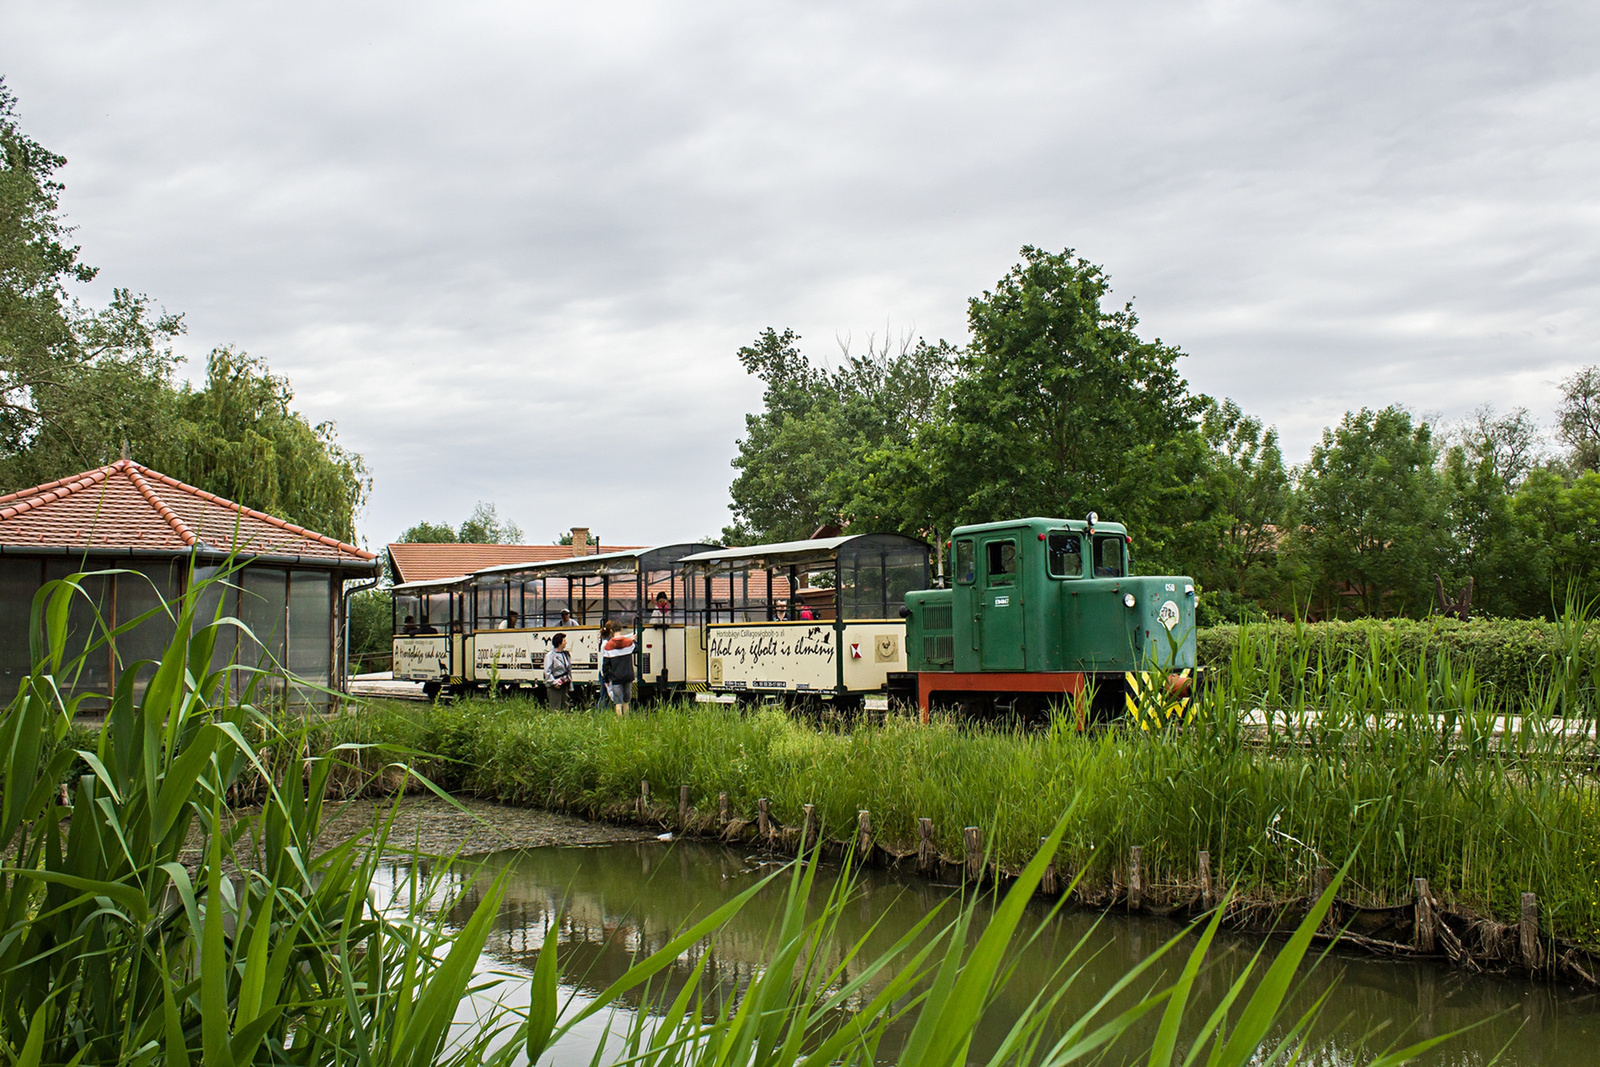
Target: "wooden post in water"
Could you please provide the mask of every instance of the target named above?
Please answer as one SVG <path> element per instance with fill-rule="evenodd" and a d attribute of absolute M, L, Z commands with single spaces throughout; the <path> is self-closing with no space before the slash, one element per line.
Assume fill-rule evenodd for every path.
<path fill-rule="evenodd" d="M 758 799 L 758 832 L 761 839 L 765 841 L 770 840 L 771 836 L 770 805 L 768 798 L 763 797 Z"/>
<path fill-rule="evenodd" d="M 1202 905 L 1205 910 L 1211 909 L 1215 903 L 1209 852 L 1203 850 L 1198 853 L 1198 871 L 1201 890 Z"/>
<path fill-rule="evenodd" d="M 1142 907 L 1142 846 L 1132 846 L 1130 850 L 1130 859 L 1128 889 L 1128 906 L 1130 911 L 1139 911 Z"/>
<path fill-rule="evenodd" d="M 1313 874 L 1313 887 L 1314 901 L 1321 899 L 1331 883 L 1331 867 L 1319 864 L 1314 867 Z M 1324 917 L 1318 928 L 1325 932 L 1331 929 L 1333 925 L 1333 918 L 1332 907 Z"/>
<path fill-rule="evenodd" d="M 641 821 L 645 821 L 650 805 L 650 784 L 648 779 L 642 779 L 640 785 L 640 794 L 638 802 L 638 816 Z"/>
<path fill-rule="evenodd" d="M 982 830 L 978 827 L 973 826 L 964 828 L 965 850 L 965 867 L 968 880 L 976 883 L 981 881 L 983 875 L 984 859 L 982 840 Z"/>
<path fill-rule="evenodd" d="M 933 825 L 931 819 L 925 818 L 918 818 L 918 825 L 919 840 L 918 845 L 918 871 L 927 872 L 933 868 L 936 858 L 933 835 Z"/>
<path fill-rule="evenodd" d="M 863 861 L 870 857 L 873 847 L 870 813 L 866 810 L 859 810 L 858 815 L 858 832 L 856 845 L 858 854 Z"/>
<path fill-rule="evenodd" d="M 1058 874 L 1054 856 L 1044 871 L 1039 884 L 1039 891 L 1048 895 L 1057 895 L 1059 890 Z M 1041 837 L 1041 848 L 1048 838 Z"/>
<path fill-rule="evenodd" d="M 803 806 L 804 817 L 802 834 L 799 851 L 802 855 L 817 842 L 815 809 L 813 804 L 808 803 Z"/>
<path fill-rule="evenodd" d="M 678 827 L 680 832 L 686 831 L 688 827 L 690 808 L 690 785 L 681 783 L 679 793 L 679 810 Z"/>
<path fill-rule="evenodd" d="M 1521 914 L 1519 928 L 1519 937 L 1522 960 L 1529 971 L 1537 971 L 1541 963 L 1541 947 L 1539 935 L 1539 923 L 1537 897 L 1534 893 L 1529 892 L 1521 894 Z"/>
<path fill-rule="evenodd" d="M 730 810 L 728 794 L 725 792 L 721 792 L 718 797 L 719 809 L 719 826 L 725 830 L 730 821 Z"/>
<path fill-rule="evenodd" d="M 1427 879 L 1419 877 L 1414 879 L 1415 901 L 1414 909 L 1415 915 L 1413 944 L 1419 951 L 1431 954 L 1435 949 L 1435 923 Z"/>

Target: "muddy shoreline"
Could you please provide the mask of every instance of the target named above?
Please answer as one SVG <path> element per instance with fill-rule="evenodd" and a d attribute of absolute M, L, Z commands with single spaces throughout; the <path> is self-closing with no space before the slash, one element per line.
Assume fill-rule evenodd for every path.
<path fill-rule="evenodd" d="M 323 827 L 315 848 L 320 852 L 375 830 L 399 806 L 390 829 L 387 852 L 397 855 L 418 854 L 431 857 L 480 855 L 498 851 L 558 846 L 577 847 L 654 840 L 660 833 L 548 811 L 514 806 L 468 797 L 456 797 L 448 801 L 433 795 L 412 794 L 401 797 L 360 798 L 326 803 Z M 194 870 L 204 863 L 202 827 L 196 823 L 179 858 L 185 866 Z M 229 822 L 258 815 L 259 807 L 238 808 L 224 816 Z"/>
<path fill-rule="evenodd" d="M 371 830 L 399 805 L 389 837 L 389 850 L 397 855 L 470 856 L 506 850 L 607 845 L 682 836 L 794 856 L 806 840 L 814 847 L 816 830 L 770 819 L 764 828 L 756 821 L 657 804 L 615 805 L 584 815 L 504 804 L 463 795 L 449 799 L 416 792 L 330 802 L 318 848 L 329 848 Z M 1541 936 L 1536 966 L 1526 967 L 1516 927 L 1445 909 L 1436 900 L 1422 917 L 1413 904 L 1378 908 L 1339 898 L 1320 940 L 1379 957 L 1448 962 L 1468 972 L 1520 973 L 1594 989 L 1600 986 L 1600 958 L 1587 946 Z M 1052 898 L 1066 891 L 1078 907 L 1190 920 L 1210 910 L 1201 885 L 1145 883 L 1136 898 L 1122 876 L 1097 884 L 1081 882 L 1069 890 L 1070 872 L 1057 871 L 1047 878 L 1040 894 Z M 952 884 L 969 880 L 968 857 L 903 851 L 873 838 L 869 830 L 846 841 L 823 835 L 823 857 L 842 862 L 852 851 L 857 864 L 891 868 Z M 1237 899 L 1228 904 L 1223 925 L 1240 932 L 1274 935 L 1290 932 L 1312 902 L 1303 897 L 1269 900 Z M 978 881 L 1009 883 L 1017 872 L 984 863 Z M 202 860 L 196 838 L 184 858 L 185 864 Z M 1419 917 L 1432 930 L 1432 938 L 1419 938 Z M 240 809 L 237 814 L 246 817 L 255 809 Z"/>

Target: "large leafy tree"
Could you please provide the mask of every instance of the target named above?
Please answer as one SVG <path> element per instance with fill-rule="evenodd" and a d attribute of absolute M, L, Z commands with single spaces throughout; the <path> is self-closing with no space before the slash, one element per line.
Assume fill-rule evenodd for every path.
<path fill-rule="evenodd" d="M 1201 580 L 1206 593 L 1202 602 L 1214 616 L 1235 617 L 1250 610 L 1249 604 L 1273 601 L 1281 585 L 1280 547 L 1288 529 L 1293 503 L 1293 488 L 1280 451 L 1277 430 L 1244 413 L 1234 401 L 1209 402 L 1200 424 L 1209 451 L 1200 495 L 1204 505 L 1200 514 L 1184 532 L 1186 550 L 1179 566 Z"/>
<path fill-rule="evenodd" d="M 1569 462 L 1574 469 L 1580 471 L 1600 471 L 1600 366 L 1587 366 L 1562 382 L 1563 397 L 1558 409 L 1558 436 L 1570 449 Z"/>
<path fill-rule="evenodd" d="M 1347 413 L 1337 427 L 1327 429 L 1299 474 L 1301 502 L 1295 549 L 1312 568 L 1316 593 L 1324 611 L 1337 614 L 1348 600 L 1357 612 L 1376 614 L 1425 611 L 1431 600 L 1432 577 L 1449 559 L 1450 535 L 1447 497 L 1437 465 L 1438 448 L 1427 422 L 1415 422 L 1407 410 L 1394 405 L 1377 412 L 1368 409 Z"/>
<path fill-rule="evenodd" d="M 479 501 L 470 515 L 456 528 L 447 523 L 436 523 L 424 520 L 406 529 L 398 539 L 399 543 L 466 543 L 489 544 L 520 544 L 524 535 L 520 526 L 511 520 L 499 518 L 496 505 L 491 502 Z M 568 540 L 560 543 L 571 543 L 569 534 Z"/>
<path fill-rule="evenodd" d="M 1600 473 L 1585 471 L 1566 483 L 1558 472 L 1542 468 L 1533 471 L 1510 502 L 1517 550 L 1514 566 L 1516 608 L 1523 614 L 1547 614 L 1562 607 L 1569 592 L 1590 601 L 1600 592 Z"/>
<path fill-rule="evenodd" d="M 949 425 L 937 440 L 937 476 L 944 492 L 944 524 L 989 521 L 1024 515 L 1081 516 L 1089 511 L 1130 524 L 1147 566 L 1173 567 L 1184 554 L 1185 527 L 1203 511 L 1197 498 L 1208 451 L 1197 422 L 1207 400 L 1190 393 L 1176 366 L 1182 352 L 1158 340 L 1142 340 L 1131 304 L 1109 308 L 1110 282 L 1101 268 L 1067 250 L 1056 254 L 1025 246 L 1022 260 L 997 285 L 969 303 L 970 344 L 961 356 L 951 394 Z"/>
<path fill-rule="evenodd" d="M 921 532 L 930 526 L 916 489 L 927 481 L 917 442 L 920 429 L 941 418 L 954 352 L 949 344 L 906 339 L 896 348 L 869 340 L 865 354 L 852 354 L 846 345 L 837 368 L 818 367 L 800 351 L 798 334 L 769 328 L 737 354 L 747 371 L 765 382 L 762 412 L 746 416 L 746 433 L 733 464 L 740 472 L 730 488 L 735 522 L 722 533 L 729 544 L 804 538 L 824 523 L 846 522 L 872 528 Z"/>

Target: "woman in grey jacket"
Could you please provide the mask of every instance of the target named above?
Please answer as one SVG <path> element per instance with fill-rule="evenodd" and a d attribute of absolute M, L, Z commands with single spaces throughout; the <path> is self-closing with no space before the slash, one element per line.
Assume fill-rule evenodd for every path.
<path fill-rule="evenodd" d="M 566 637 L 565 633 L 556 633 L 552 639 L 552 649 L 546 655 L 544 665 L 544 678 L 549 706 L 552 710 L 562 710 L 566 708 L 571 686 L 571 661 L 569 652 L 565 649 Z"/>

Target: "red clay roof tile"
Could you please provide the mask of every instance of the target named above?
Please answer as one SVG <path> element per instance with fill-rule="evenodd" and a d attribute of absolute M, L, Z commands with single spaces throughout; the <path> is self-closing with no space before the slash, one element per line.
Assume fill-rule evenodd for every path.
<path fill-rule="evenodd" d="M 42 547 L 178 550 L 200 547 L 247 555 L 286 555 L 337 563 L 371 564 L 376 554 L 311 531 L 189 485 L 130 460 L 120 460 L 111 465 L 0 497 L 0 545 L 19 548 Z"/>
<path fill-rule="evenodd" d="M 391 543 L 387 547 L 397 573 L 396 582 L 430 581 L 470 574 L 491 566 L 573 558 L 573 548 L 569 545 L 509 545 L 447 542 L 443 543 Z M 621 551 L 645 546 L 606 545 L 602 551 Z"/>

